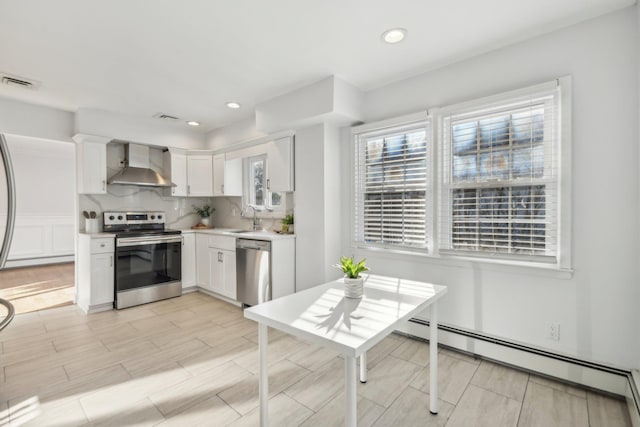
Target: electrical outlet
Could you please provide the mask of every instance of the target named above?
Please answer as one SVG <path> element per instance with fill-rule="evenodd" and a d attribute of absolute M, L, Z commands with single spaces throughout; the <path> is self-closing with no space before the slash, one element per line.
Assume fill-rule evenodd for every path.
<path fill-rule="evenodd" d="M 547 338 L 552 340 L 559 341 L 560 339 L 560 324 L 555 322 L 547 322 L 546 326 L 547 328 Z"/>

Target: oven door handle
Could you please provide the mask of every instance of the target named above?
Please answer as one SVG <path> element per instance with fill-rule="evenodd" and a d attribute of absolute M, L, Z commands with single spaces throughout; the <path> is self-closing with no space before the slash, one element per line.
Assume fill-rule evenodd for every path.
<path fill-rule="evenodd" d="M 178 243 L 182 242 L 183 237 L 181 236 L 178 237 L 172 236 L 170 237 L 157 237 L 152 239 L 146 238 L 121 238 L 117 239 L 116 246 L 119 247 L 135 246 L 166 243 Z"/>

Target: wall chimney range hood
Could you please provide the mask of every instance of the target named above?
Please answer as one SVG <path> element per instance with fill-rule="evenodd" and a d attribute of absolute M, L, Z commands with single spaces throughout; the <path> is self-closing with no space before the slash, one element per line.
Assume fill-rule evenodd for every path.
<path fill-rule="evenodd" d="M 168 180 L 155 171 L 150 168 L 149 146 L 139 144 L 127 143 L 125 146 L 125 167 L 119 172 L 109 179 L 108 184 L 115 185 L 130 185 L 154 187 L 174 187 L 177 185 Z"/>

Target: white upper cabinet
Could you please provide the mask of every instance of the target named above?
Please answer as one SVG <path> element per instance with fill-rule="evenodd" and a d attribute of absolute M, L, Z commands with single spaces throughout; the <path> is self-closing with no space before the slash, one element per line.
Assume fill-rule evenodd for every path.
<path fill-rule="evenodd" d="M 227 160 L 225 153 L 213 156 L 213 172 L 214 196 L 242 196 L 242 159 L 238 158 Z"/>
<path fill-rule="evenodd" d="M 167 176 L 176 186 L 167 190 L 168 195 L 179 197 L 208 197 L 213 196 L 213 157 L 209 154 L 191 154 L 188 152 L 176 149 L 170 149 L 165 153 L 164 160 L 164 171 Z"/>
<path fill-rule="evenodd" d="M 293 137 L 288 136 L 266 143 L 267 161 L 267 189 L 273 192 L 289 192 L 294 191 L 294 159 L 293 155 L 294 146 Z"/>
<path fill-rule="evenodd" d="M 180 152 L 168 151 L 164 153 L 164 166 L 166 177 L 177 186 L 166 189 L 170 196 L 184 197 L 188 196 L 187 191 L 188 186 L 187 179 L 187 155 Z"/>
<path fill-rule="evenodd" d="M 187 155 L 187 195 L 193 197 L 208 197 L 213 196 L 213 160 L 211 155 Z"/>
<path fill-rule="evenodd" d="M 77 180 L 78 192 L 81 194 L 105 194 L 107 189 L 107 165 L 106 142 L 81 142 L 77 144 L 77 156 L 76 160 L 77 168 Z"/>

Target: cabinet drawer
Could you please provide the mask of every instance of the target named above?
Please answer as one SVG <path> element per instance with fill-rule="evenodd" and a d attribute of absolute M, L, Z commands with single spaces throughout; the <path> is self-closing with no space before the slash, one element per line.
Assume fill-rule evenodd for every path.
<path fill-rule="evenodd" d="M 208 247 L 212 248 L 216 248 L 226 250 L 235 251 L 236 243 L 236 238 L 229 236 L 218 236 L 214 235 L 209 237 L 208 242 Z"/>
<path fill-rule="evenodd" d="M 115 240 L 112 238 L 91 238 L 91 253 L 113 253 L 115 246 Z"/>

